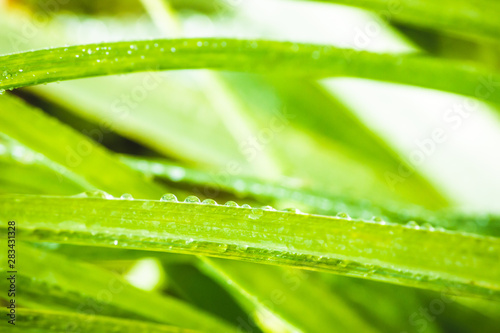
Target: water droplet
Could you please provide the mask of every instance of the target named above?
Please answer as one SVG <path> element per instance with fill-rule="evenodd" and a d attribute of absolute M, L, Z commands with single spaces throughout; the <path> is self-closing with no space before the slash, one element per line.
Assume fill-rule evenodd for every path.
<path fill-rule="evenodd" d="M 267 211 L 275 211 L 275 209 L 271 206 L 264 206 L 260 208 Z"/>
<path fill-rule="evenodd" d="M 110 194 L 106 193 L 105 191 L 99 190 L 94 190 L 90 191 L 86 191 L 85 193 L 86 197 L 91 198 L 109 199 L 113 199 L 114 197 Z"/>
<path fill-rule="evenodd" d="M 342 260 L 336 264 L 340 267 L 344 268 L 348 266 L 350 262 L 347 260 Z"/>
<path fill-rule="evenodd" d="M 171 50 L 172 53 L 176 52 L 176 48 L 174 47 L 172 47 Z"/>
<path fill-rule="evenodd" d="M 132 195 L 128 193 L 124 193 L 120 198 L 123 200 L 132 200 L 134 199 Z"/>
<path fill-rule="evenodd" d="M 215 200 L 211 199 L 207 199 L 203 200 L 202 204 L 209 205 L 217 205 L 217 202 Z"/>
<path fill-rule="evenodd" d="M 247 216 L 251 219 L 252 219 L 256 220 L 260 218 L 263 214 L 263 210 L 262 209 L 254 208 L 253 210 L 252 208 L 252 213 Z"/>
<path fill-rule="evenodd" d="M 5 91 L 4 89 L 0 89 L 0 95 L 2 95 L 6 92 Z"/>
<path fill-rule="evenodd" d="M 225 206 L 232 207 L 239 207 L 239 206 L 236 202 L 232 201 L 227 201 L 225 204 Z"/>
<path fill-rule="evenodd" d="M 118 245 L 118 240 L 114 240 L 113 243 L 114 245 Z"/>
<path fill-rule="evenodd" d="M 163 195 L 160 200 L 160 201 L 173 202 L 177 202 L 177 197 L 173 194 L 170 193 Z"/>
<path fill-rule="evenodd" d="M 189 203 L 200 203 L 200 199 L 198 197 L 194 196 L 188 196 L 184 201 L 184 202 Z"/>
<path fill-rule="evenodd" d="M 217 252 L 221 252 L 222 253 L 227 251 L 228 247 L 228 245 L 226 244 L 218 244 L 217 247 Z"/>
<path fill-rule="evenodd" d="M 290 213 L 300 214 L 302 212 L 299 209 L 295 208 L 286 208 L 282 211 Z"/>
<path fill-rule="evenodd" d="M 204 44 L 200 41 L 198 41 L 197 44 L 198 47 L 200 47 Z"/>
<path fill-rule="evenodd" d="M 410 221 L 405 225 L 410 228 L 418 229 L 420 228 L 417 222 L 413 221 Z"/>
<path fill-rule="evenodd" d="M 351 219 L 349 215 L 347 213 L 343 212 L 339 212 L 336 216 L 337 217 L 345 219 Z"/>
<path fill-rule="evenodd" d="M 247 204 L 244 204 L 240 207 L 242 208 L 246 208 L 251 209 L 252 207 L 251 206 Z"/>
<path fill-rule="evenodd" d="M 428 230 L 431 231 L 435 230 L 433 225 L 429 223 L 425 223 L 422 225 L 422 229 Z"/>
<path fill-rule="evenodd" d="M 372 219 L 372 221 L 377 222 L 382 222 L 383 220 L 382 218 L 377 216 L 373 216 Z"/>

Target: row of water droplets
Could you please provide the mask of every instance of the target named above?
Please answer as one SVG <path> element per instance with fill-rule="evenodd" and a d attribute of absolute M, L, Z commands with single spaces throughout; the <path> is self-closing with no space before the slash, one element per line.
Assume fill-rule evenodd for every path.
<path fill-rule="evenodd" d="M 100 190 L 91 190 L 78 195 L 75 197 L 85 197 L 89 198 L 110 199 L 134 200 L 133 196 L 128 193 L 123 194 L 120 198 L 116 198 L 110 194 L 104 191 Z M 211 199 L 206 199 L 202 201 L 196 196 L 192 195 L 186 197 L 183 203 L 197 204 L 210 205 L 218 206 L 219 205 L 215 200 Z M 277 211 L 276 209 L 270 206 L 256 207 L 252 207 L 247 204 L 239 205 L 234 201 L 228 201 L 222 206 L 230 207 L 234 207 L 250 209 L 258 209 L 268 211 Z M 160 199 L 160 201 L 165 202 L 182 202 L 177 199 L 176 194 L 168 193 L 163 195 Z M 304 214 L 299 210 L 295 208 L 287 208 L 279 211 L 284 212 L 300 214 Z"/>
<path fill-rule="evenodd" d="M 306 214 L 295 208 L 288 208 L 281 210 L 277 210 L 271 206 L 253 207 L 247 204 L 239 205 L 234 201 L 228 201 L 222 206 L 231 207 L 235 207 L 247 209 L 251 209 L 253 213 L 248 216 L 253 219 L 258 219 L 263 213 L 263 211 L 275 211 L 299 214 Z M 112 195 L 100 190 L 95 190 L 93 191 L 89 191 L 84 193 L 83 197 L 106 199 L 134 200 L 133 195 L 126 193 L 119 198 L 112 197 Z M 429 223 L 419 224 L 414 221 L 410 221 L 403 226 L 410 229 L 436 231 L 443 231 L 446 229 L 439 227 L 435 227 Z M 186 197 L 183 203 L 219 206 L 219 205 L 214 199 L 206 199 L 202 201 L 196 196 L 192 195 Z M 172 202 L 181 203 L 183 202 L 178 200 L 175 194 L 169 193 L 163 195 L 160 199 L 161 202 Z M 385 221 L 380 217 L 374 217 L 369 221 L 363 221 L 384 225 L 389 223 Z M 353 220 L 347 213 L 340 212 L 334 217 L 344 220 Z"/>
<path fill-rule="evenodd" d="M 91 46 L 81 47 L 81 53 L 79 50 L 73 57 L 81 59 L 87 56 L 98 54 L 103 56 L 95 60 L 96 64 L 106 61 L 113 63 L 119 61 L 119 57 L 111 58 L 109 56 L 113 45 L 107 45 Z M 175 53 L 178 49 L 174 46 L 167 46 L 157 42 L 152 41 L 147 43 L 135 43 L 129 44 L 126 53 L 128 55 L 135 53 L 141 48 L 145 51 L 156 50 L 167 53 Z M 224 48 L 229 45 L 231 45 L 231 41 L 219 40 L 184 40 L 178 47 L 189 47 L 194 46 L 198 48 L 212 48 L 210 49 Z M 15 70 L 3 70 L 0 83 L 13 79 L 23 72 L 22 68 Z M 328 48 L 324 47 L 323 48 L 315 47 L 310 50 L 308 46 L 307 51 L 313 60 L 319 59 L 321 55 Z M 232 41 L 248 49 L 257 49 L 260 45 L 259 41 L 252 40 L 248 41 Z M 288 51 L 292 54 L 300 51 L 304 52 L 304 47 L 296 43 L 288 45 Z M 74 52 L 75 48 L 66 47 L 49 51 L 58 52 L 61 50 L 64 52 Z M 59 60 L 64 60 L 68 58 L 59 54 Z M 4 93 L 6 89 L 0 89 L 0 95 Z M 139 57 L 145 59 L 144 54 Z M 34 78 L 36 74 L 32 74 Z M 12 88 L 7 89 L 12 91 Z"/>

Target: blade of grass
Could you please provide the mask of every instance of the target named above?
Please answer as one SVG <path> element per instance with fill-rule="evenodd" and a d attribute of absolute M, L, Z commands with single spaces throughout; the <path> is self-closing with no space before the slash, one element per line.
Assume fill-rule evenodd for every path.
<path fill-rule="evenodd" d="M 494 41 L 500 41 L 500 23 L 497 16 L 500 9 L 497 2 L 485 0 L 447 0 L 443 1 L 423 0 L 416 1 L 404 0 L 396 2 L 389 0 L 324 0 L 321 2 L 326 2 L 359 7 L 373 11 L 385 19 L 399 23 L 418 27 L 431 30 L 442 30 L 467 39 L 478 40 L 483 41 L 487 40 Z"/>
<path fill-rule="evenodd" d="M 212 193 L 222 190 L 231 193 L 240 198 L 253 198 L 263 203 L 272 203 L 284 209 L 288 205 L 298 206 L 308 212 L 326 215 L 335 215 L 342 211 L 351 216 L 367 220 L 374 218 L 403 224 L 413 220 L 422 226 L 427 224 L 452 230 L 463 231 L 498 237 L 500 236 L 500 217 L 493 215 L 466 214 L 450 210 L 431 211 L 416 205 L 406 205 L 389 201 L 381 202 L 374 202 L 356 199 L 346 196 L 340 196 L 312 188 L 294 186 L 285 182 L 275 183 L 263 181 L 253 177 L 224 175 L 223 177 L 217 174 L 183 166 L 163 159 L 149 159 L 120 154 L 120 159 L 134 169 L 148 175 L 152 175 L 176 183 L 194 185 L 208 193 Z"/>
<path fill-rule="evenodd" d="M 276 267 L 266 267 L 261 265 L 210 258 L 204 258 L 203 262 L 207 265 L 201 266 L 222 285 L 226 287 L 245 308 L 252 318 L 270 331 L 282 331 L 276 327 L 292 325 L 291 331 L 308 332 L 326 332 L 334 329 L 338 332 L 378 332 L 340 298 L 328 291 L 328 286 L 320 281 L 311 281 L 306 272 Z M 310 304 L 317 304 L 313 309 Z"/>
<path fill-rule="evenodd" d="M 500 239 L 455 232 L 425 229 L 412 225 L 405 226 L 386 223 L 376 223 L 339 217 L 331 217 L 207 204 L 167 202 L 142 200 L 110 200 L 95 198 L 48 197 L 23 195 L 3 195 L 0 201 L 0 218 L 17 220 L 20 229 L 18 233 L 20 239 L 89 245 L 134 248 L 221 257 L 325 271 L 412 286 L 437 290 L 446 289 L 449 293 L 495 299 L 500 299 L 500 269 L 496 264 L 500 258 Z"/>
<path fill-rule="evenodd" d="M 127 183 L 127 192 L 139 197 L 150 198 L 156 198 L 166 191 L 158 185 L 150 183 L 146 187 L 147 181 L 144 176 L 121 163 L 118 158 L 87 137 L 76 132 L 70 128 L 48 117 L 39 110 L 32 107 L 16 97 L 4 95 L 0 97 L 0 132 L 15 140 L 22 145 L 44 156 L 59 166 L 61 175 L 65 176 L 66 172 L 84 179 L 87 183 L 87 187 L 99 188 L 110 192 L 114 195 L 122 195 L 116 191 L 116 184 Z"/>
<path fill-rule="evenodd" d="M 17 332 L 22 329 L 25 332 L 36 332 L 40 333 L 59 332 L 71 332 L 92 333 L 96 332 L 107 333 L 126 332 L 133 333 L 139 332 L 160 333 L 191 333 L 202 332 L 172 326 L 153 324 L 145 322 L 102 316 L 79 314 L 68 312 L 44 311 L 30 309 L 18 308 L 16 311 L 16 322 L 15 326 L 7 323 L 4 319 L 0 325 L 4 328 L 2 332 Z M 8 310 L 2 308 L 1 313 L 3 314 L 2 318 L 8 318 Z"/>
<path fill-rule="evenodd" d="M 0 56 L 0 72 L 3 76 L 0 80 L 0 89 L 10 89 L 32 85 L 87 77 L 127 73 L 140 71 L 207 68 L 232 71 L 259 72 L 315 78 L 334 76 L 350 76 L 418 86 L 461 94 L 500 104 L 500 95 L 495 88 L 500 80 L 499 75 L 471 63 L 458 62 L 414 55 L 381 54 L 337 48 L 332 46 L 256 40 L 213 39 L 187 39 L 139 41 L 94 44 L 48 49 Z"/>
<path fill-rule="evenodd" d="M 68 310 L 86 313 L 101 314 L 146 320 L 213 332 L 230 332 L 233 328 L 222 321 L 184 302 L 174 298 L 140 290 L 132 286 L 116 274 L 90 264 L 84 263 L 55 254 L 40 250 L 21 242 L 16 242 L 16 248 L 19 254 L 19 260 L 16 277 L 19 293 L 15 296 L 19 303 L 34 302 L 51 305 Z M 1 253 L 0 258 L 6 263 L 7 254 Z M 2 286 L 6 287 L 7 279 L 1 279 Z M 7 268 L 3 265 L 0 269 L 6 275 Z M 6 246 L 6 241 L 1 241 L 2 246 Z"/>

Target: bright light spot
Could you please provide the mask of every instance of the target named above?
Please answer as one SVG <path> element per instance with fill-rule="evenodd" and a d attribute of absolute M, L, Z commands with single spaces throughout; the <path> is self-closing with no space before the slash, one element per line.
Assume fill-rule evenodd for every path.
<path fill-rule="evenodd" d="M 163 272 L 160 264 L 157 259 L 151 258 L 146 258 L 138 261 L 130 270 L 125 276 L 125 279 L 130 283 L 136 287 L 140 289 L 150 291 L 154 289 L 159 285 L 163 278 Z"/>

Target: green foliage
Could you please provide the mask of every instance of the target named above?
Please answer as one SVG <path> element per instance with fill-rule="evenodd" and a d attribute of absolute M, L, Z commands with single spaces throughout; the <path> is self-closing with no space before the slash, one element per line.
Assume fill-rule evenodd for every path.
<path fill-rule="evenodd" d="M 276 38 L 277 31 L 291 29 L 282 18 L 252 22 L 252 11 L 276 5 L 286 14 L 291 1 L 265 3 L 143 0 L 129 3 L 62 4 L 48 9 L 41 0 L 1 5 L 0 60 L 0 221 L 16 221 L 16 327 L 8 323 L 10 296 L 1 292 L 2 333 L 21 329 L 28 332 L 426 332 L 495 332 L 500 324 L 500 219 L 498 210 L 468 209 L 490 195 L 482 192 L 477 202 L 462 203 L 445 188 L 443 171 L 408 159 L 396 135 L 385 132 L 346 96 L 327 83 L 333 78 L 347 78 L 374 85 L 384 81 L 396 104 L 401 87 L 422 96 L 445 96 L 461 95 L 462 103 L 496 112 L 500 103 L 498 61 L 500 5 L 488 0 L 431 1 L 383 0 L 321 1 L 367 9 L 380 17 L 364 13 L 364 25 L 376 25 L 378 32 L 370 42 L 389 34 L 402 43 L 401 35 L 413 28 L 412 39 L 447 38 L 456 42 L 447 53 L 457 52 L 458 61 L 424 53 L 413 46 L 410 51 L 396 52 L 326 42 L 329 32 L 315 31 L 312 37 Z M 0 227 L 0 287 L 5 291 L 12 287 L 9 281 L 7 227 Z M 229 37 L 186 37 L 195 26 L 196 35 L 210 36 L 208 27 L 230 31 Z M 482 174 L 467 174 L 472 180 L 497 178 L 493 165 Z M 409 111 L 404 114 L 432 129 L 440 126 Z M 463 56 L 458 45 L 475 45 L 475 56 Z M 354 98 L 371 100 L 366 91 L 353 89 Z M 402 118 L 375 111 L 387 123 Z M 81 38 L 82 31 L 90 34 L 95 28 L 102 37 Z M 239 38 L 255 34 L 255 29 L 265 31 L 259 38 Z M 495 127 L 498 114 L 492 113 L 487 120 Z M 457 149 L 455 141 L 436 150 Z M 34 34 L 27 34 L 27 25 L 36 22 Z M 317 9 L 315 0 L 301 4 Z M 348 28 L 336 29 L 340 35 L 349 33 Z M 346 9 L 322 4 L 333 11 Z M 395 22 L 401 31 L 384 23 Z"/>

